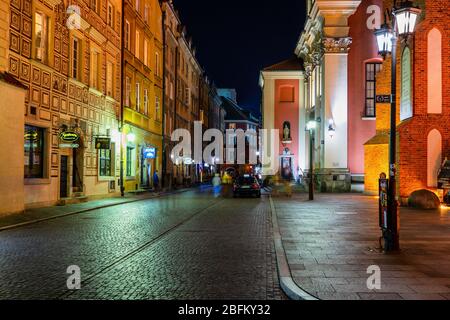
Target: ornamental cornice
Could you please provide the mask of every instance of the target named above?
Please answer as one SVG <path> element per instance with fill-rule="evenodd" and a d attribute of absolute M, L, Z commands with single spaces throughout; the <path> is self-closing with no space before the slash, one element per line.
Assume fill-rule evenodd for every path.
<path fill-rule="evenodd" d="M 322 42 L 325 53 L 348 53 L 352 41 L 351 37 L 334 38 L 326 37 L 328 38 L 324 38 Z"/>

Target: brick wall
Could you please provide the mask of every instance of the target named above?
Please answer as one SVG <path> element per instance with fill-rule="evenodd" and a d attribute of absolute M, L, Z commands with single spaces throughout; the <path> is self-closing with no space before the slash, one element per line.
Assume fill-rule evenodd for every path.
<path fill-rule="evenodd" d="M 397 155 L 399 191 L 400 197 L 405 198 L 409 196 L 411 192 L 418 189 L 427 188 L 427 136 L 431 130 L 436 129 L 442 134 L 442 158 L 450 157 L 450 129 L 448 125 L 450 121 L 450 86 L 444 84 L 450 80 L 450 18 L 447 13 L 449 4 L 447 0 L 423 0 L 417 2 L 424 10 L 424 14 L 413 38 L 408 41 L 412 54 L 413 94 L 413 117 L 400 123 L 399 118 L 401 82 L 401 56 L 405 43 L 399 43 L 397 71 L 397 111 L 398 135 Z M 438 28 L 442 34 L 442 43 L 443 97 L 442 114 L 427 114 L 427 41 L 429 31 L 434 27 Z M 383 71 L 377 75 L 377 94 L 390 94 L 390 81 L 391 59 L 387 58 L 383 65 Z M 378 104 L 377 109 L 377 132 L 382 132 L 389 129 L 389 104 Z M 392 1 L 385 1 L 385 6 L 392 7 Z M 383 161 L 388 163 L 388 155 L 385 153 Z"/>

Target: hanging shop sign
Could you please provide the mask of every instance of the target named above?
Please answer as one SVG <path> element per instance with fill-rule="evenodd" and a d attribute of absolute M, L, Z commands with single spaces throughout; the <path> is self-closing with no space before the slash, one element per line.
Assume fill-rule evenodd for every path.
<path fill-rule="evenodd" d="M 111 145 L 111 138 L 101 137 L 96 137 L 95 140 L 95 148 L 98 150 L 109 150 Z"/>
<path fill-rule="evenodd" d="M 155 159 L 156 157 L 156 148 L 152 147 L 147 147 L 143 149 L 143 155 L 144 159 Z"/>
<path fill-rule="evenodd" d="M 64 143 L 73 143 L 79 140 L 79 136 L 77 133 L 70 131 L 63 131 L 65 132 L 61 132 L 59 135 L 60 140 Z"/>

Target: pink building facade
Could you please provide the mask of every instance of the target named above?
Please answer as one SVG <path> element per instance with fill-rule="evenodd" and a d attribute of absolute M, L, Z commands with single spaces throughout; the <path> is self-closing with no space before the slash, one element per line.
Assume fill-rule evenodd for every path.
<path fill-rule="evenodd" d="M 260 84 L 263 89 L 263 127 L 266 129 L 273 129 L 278 130 L 279 148 L 275 161 L 277 161 L 280 169 L 279 173 L 282 178 L 287 179 L 298 179 L 305 167 L 305 132 L 303 126 L 305 122 L 304 96 L 303 92 L 304 82 L 304 72 L 303 61 L 296 57 L 286 60 L 264 69 L 261 73 Z"/>
<path fill-rule="evenodd" d="M 305 131 L 307 122 L 312 119 L 317 123 L 313 135 L 313 162 L 317 189 L 326 192 L 344 192 L 351 191 L 352 182 L 361 184 L 364 180 L 364 144 L 376 133 L 376 75 L 381 67 L 381 61 L 377 53 L 376 43 L 373 31 L 381 23 L 382 9 L 382 0 L 335 1 L 307 0 L 308 19 L 295 49 L 298 65 L 294 68 L 295 63 L 293 59 L 284 61 L 262 70 L 260 82 L 263 92 L 263 127 L 267 129 L 274 128 L 280 130 L 280 157 L 291 156 L 294 162 L 292 166 L 293 178 L 309 170 L 309 133 Z M 285 143 L 284 130 L 284 122 L 289 122 L 292 141 Z M 290 99 L 289 89 L 285 87 L 293 88 L 292 101 L 284 101 L 284 94 Z M 280 176 L 283 176 L 283 160 L 279 160 L 281 164 Z"/>

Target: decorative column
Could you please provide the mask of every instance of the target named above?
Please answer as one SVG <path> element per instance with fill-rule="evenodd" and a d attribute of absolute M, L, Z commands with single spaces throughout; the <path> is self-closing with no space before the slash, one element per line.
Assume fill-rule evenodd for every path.
<path fill-rule="evenodd" d="M 340 38 L 323 38 L 324 56 L 324 118 L 322 121 L 324 128 L 324 168 L 335 170 L 333 169 L 347 170 L 348 166 L 348 156 L 347 151 L 348 137 L 347 133 L 348 113 L 348 53 L 351 40 L 348 36 Z M 329 136 L 328 131 L 331 125 L 335 131 L 333 136 Z"/>

